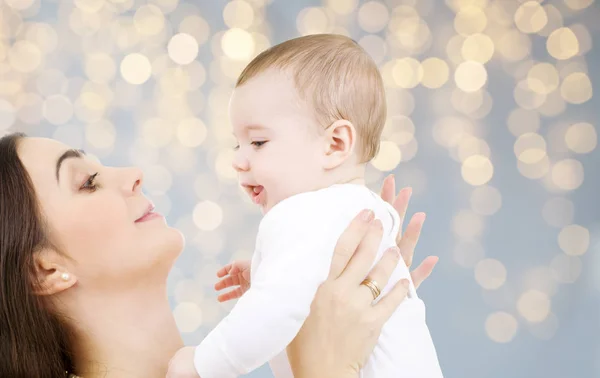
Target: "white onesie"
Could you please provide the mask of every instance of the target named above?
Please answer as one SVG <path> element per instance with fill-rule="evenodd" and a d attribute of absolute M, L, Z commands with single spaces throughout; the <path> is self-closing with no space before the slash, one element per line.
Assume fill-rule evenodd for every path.
<path fill-rule="evenodd" d="M 311 303 L 320 284 L 327 278 L 334 249 L 339 237 L 354 217 L 363 209 L 372 209 L 383 224 L 384 234 L 377 259 L 390 247 L 394 246 L 399 226 L 399 216 L 393 208 L 365 186 L 352 184 L 338 184 L 321 190 L 295 195 L 277 204 L 265 215 L 260 225 L 251 267 L 251 287 L 238 301 L 232 310 L 202 342 L 196 349 L 194 363 L 201 378 L 232 378 L 249 372 L 268 362 L 276 378 L 293 378 L 286 354 L 286 347 L 295 337 L 309 313 Z M 411 298 L 407 297 L 384 326 L 377 345 L 361 373 L 361 378 L 438 378 L 442 376 L 435 349 L 426 322 L 424 302 L 419 299 L 411 281 L 410 290 Z M 406 265 L 400 261 L 388 284 L 382 291 L 383 296 L 402 278 L 411 278 Z"/>

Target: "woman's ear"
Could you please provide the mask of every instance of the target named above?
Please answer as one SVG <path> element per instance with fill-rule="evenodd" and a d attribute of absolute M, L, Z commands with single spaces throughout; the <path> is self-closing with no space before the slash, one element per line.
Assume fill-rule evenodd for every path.
<path fill-rule="evenodd" d="M 344 163 L 354 152 L 356 140 L 356 131 L 352 123 L 346 120 L 337 120 L 328 127 L 325 131 L 325 160 L 324 169 L 333 169 Z"/>
<path fill-rule="evenodd" d="M 76 277 L 70 272 L 65 262 L 65 258 L 55 251 L 51 249 L 44 249 L 34 253 L 34 275 L 33 279 L 34 285 L 34 292 L 38 295 L 50 295 L 58 293 L 72 287 L 77 281 Z"/>

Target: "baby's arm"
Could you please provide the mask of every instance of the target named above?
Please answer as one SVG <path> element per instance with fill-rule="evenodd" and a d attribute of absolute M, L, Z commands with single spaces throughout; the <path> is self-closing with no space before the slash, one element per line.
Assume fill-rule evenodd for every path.
<path fill-rule="evenodd" d="M 259 235 L 259 246 L 262 260 L 252 279 L 252 286 L 241 298 L 228 316 L 224 318 L 196 349 L 194 361 L 197 372 L 203 378 L 229 378 L 245 374 L 259 367 L 283 351 L 296 335 L 310 311 L 310 305 L 318 287 L 327 276 L 333 249 L 339 235 L 348 224 L 334 214 L 323 214 L 323 209 L 310 209 L 310 205 L 299 208 L 293 203 L 282 203 L 264 218 Z"/>

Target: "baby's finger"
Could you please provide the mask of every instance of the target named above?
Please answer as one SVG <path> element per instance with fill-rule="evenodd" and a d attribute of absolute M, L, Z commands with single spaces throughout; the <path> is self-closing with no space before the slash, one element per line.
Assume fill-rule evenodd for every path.
<path fill-rule="evenodd" d="M 217 299 L 219 302 L 223 302 L 238 298 L 242 296 L 243 292 L 241 288 L 238 288 L 218 296 Z"/>
<path fill-rule="evenodd" d="M 239 286 L 240 285 L 240 281 L 239 276 L 228 276 L 215 284 L 215 290 L 219 291 L 228 287 L 235 286 Z"/>
<path fill-rule="evenodd" d="M 229 263 L 217 271 L 217 277 L 221 278 L 228 274 L 232 267 L 232 263 Z"/>

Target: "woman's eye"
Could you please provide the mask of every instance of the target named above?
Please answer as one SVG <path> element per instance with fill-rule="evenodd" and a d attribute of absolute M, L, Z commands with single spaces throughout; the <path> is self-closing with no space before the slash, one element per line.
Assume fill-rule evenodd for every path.
<path fill-rule="evenodd" d="M 98 187 L 96 183 L 95 184 L 95 180 L 98 175 L 98 173 L 95 173 L 88 178 L 82 186 L 81 189 L 91 191 L 95 191 L 97 188 Z"/>

